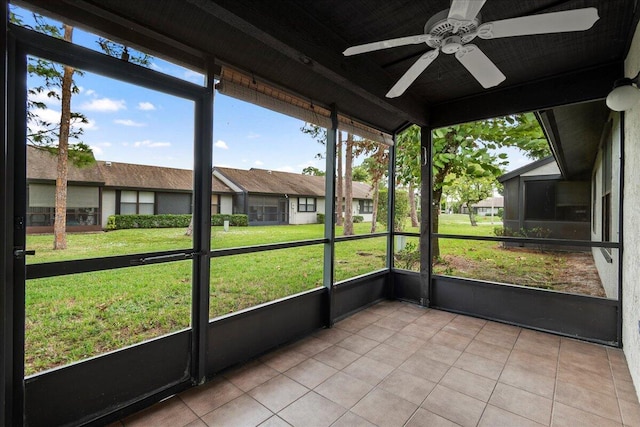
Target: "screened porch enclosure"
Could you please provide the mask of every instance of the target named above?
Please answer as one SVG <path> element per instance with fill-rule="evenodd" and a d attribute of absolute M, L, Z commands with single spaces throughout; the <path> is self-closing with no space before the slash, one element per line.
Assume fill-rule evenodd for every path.
<path fill-rule="evenodd" d="M 242 2 L 163 1 L 163 13 L 146 3 L 29 1 L 17 2 L 186 65 L 205 74 L 205 84 L 190 83 L 7 23 L 5 98 L 7 112 L 2 195 L 8 203 L 1 218 L 8 237 L 4 243 L 3 322 L 3 422 L 7 425 L 100 425 L 119 420 L 164 399 L 220 377 L 241 364 L 319 333 L 359 313 L 407 306 L 430 310 L 437 317 L 479 318 L 498 329 L 521 328 L 618 348 L 623 347 L 623 256 L 624 114 L 607 112 L 587 133 L 588 138 L 574 136 L 592 118 L 580 105 L 594 102 L 601 111 L 611 83 L 621 73 L 624 49 L 612 60 L 583 62 L 578 54 L 565 69 L 556 63 L 550 75 L 533 66 L 528 72 L 511 70 L 515 84 L 486 93 L 466 84 L 459 74 L 447 76 L 450 89 L 431 92 L 418 84 L 415 94 L 393 101 L 383 97 L 387 81 L 371 73 L 368 60 L 340 66 L 342 41 L 360 38 L 342 25 L 336 11 L 317 3 L 306 13 L 297 5 L 247 5 Z M 184 194 L 122 189 L 113 193 L 113 208 L 120 213 L 153 213 L 176 208 L 193 213 L 193 236 L 173 235 L 169 245 L 141 251 L 130 241 L 102 255 L 99 248 L 46 262 L 24 256 L 28 248 L 25 228 L 49 222 L 50 189 L 27 181 L 26 110 L 27 59 L 32 55 L 163 94 L 187 104 L 192 132 L 184 149 L 193 159 L 193 192 Z M 372 140 L 385 156 L 386 226 L 342 236 L 333 220 L 299 238 L 281 238 L 277 233 L 249 246 L 239 240 L 227 246 L 216 246 L 216 230 L 211 227 L 211 214 L 223 203 L 212 193 L 214 100 L 220 93 L 321 126 L 327 132 L 323 204 L 315 197 L 270 196 L 236 191 L 233 208 L 244 207 L 251 225 L 289 224 L 291 211 L 336 218 L 338 170 L 336 148 L 344 131 Z M 505 192 L 517 202 L 505 203 L 505 226 L 531 228 L 553 222 L 553 235 L 482 236 L 434 229 L 434 200 L 434 129 L 526 111 L 538 113 L 560 170 L 550 181 L 536 176 L 515 176 L 517 184 L 505 183 Z M 168 327 L 137 319 L 145 332 L 126 344 L 78 353 L 52 367 L 27 371 L 28 363 L 48 344 L 47 337 L 38 340 L 24 333 L 52 310 L 28 304 L 42 287 L 62 288 L 65 283 L 88 289 L 100 283 L 104 300 L 91 304 L 100 321 L 120 323 L 119 313 L 137 311 L 145 299 L 123 287 L 126 283 L 150 296 L 150 319 L 170 305 L 178 309 Z M 470 253 L 506 246 L 544 246 L 560 252 L 575 248 L 594 257 L 607 297 L 543 289 L 511 282 L 508 270 L 501 280 L 487 280 L 473 274 L 466 276 L 439 264 L 457 244 Z M 419 125 L 421 138 L 418 147 L 420 225 L 397 231 L 396 200 L 407 189 L 398 183 L 397 137 L 412 124 Z M 70 221 L 99 226 L 100 191 L 95 187 L 70 187 Z M 626 41 L 635 28 L 614 9 L 593 1 L 601 10 L 603 26 Z M 247 305 L 217 307 L 225 294 L 236 294 Z M 361 199 L 351 209 L 368 215 L 374 212 L 373 202 Z M 300 24 L 284 35 L 282 20 L 292 19 L 299 12 Z M 264 281 L 243 283 L 244 272 L 264 272 Z M 322 48 L 301 35 L 310 33 L 327 36 Z M 411 14 L 433 12 L 450 4 L 443 0 Z M 508 5 L 515 16 L 529 7 Z M 399 57 L 388 63 L 392 74 L 396 74 Z M 413 246 L 417 259 L 401 258 Z M 619 7 L 628 13 L 632 2 L 620 1 Z M 304 263 L 285 264 L 303 253 Z M 554 114 L 575 117 L 575 121 L 554 119 Z M 255 68 L 259 51 L 268 58 Z M 59 317 L 52 322 L 62 329 L 68 326 Z M 185 25 L 199 16 L 199 26 Z M 361 1 L 365 12 L 374 4 Z M 500 13 L 493 4 L 487 15 Z M 434 257 L 435 241 L 442 253 Z"/>

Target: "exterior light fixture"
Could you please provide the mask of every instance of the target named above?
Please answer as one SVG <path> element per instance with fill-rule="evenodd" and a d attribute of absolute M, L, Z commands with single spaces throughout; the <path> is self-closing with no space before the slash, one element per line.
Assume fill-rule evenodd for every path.
<path fill-rule="evenodd" d="M 613 89 L 608 95 L 606 99 L 606 103 L 609 108 L 614 111 L 624 111 L 633 107 L 640 99 L 640 90 L 638 87 L 640 72 L 633 78 L 622 78 L 615 81 Z"/>

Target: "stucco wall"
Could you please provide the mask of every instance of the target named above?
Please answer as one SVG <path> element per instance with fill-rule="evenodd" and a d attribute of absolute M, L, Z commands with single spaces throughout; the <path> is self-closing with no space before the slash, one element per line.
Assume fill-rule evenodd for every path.
<path fill-rule="evenodd" d="M 297 207 L 297 198 L 291 197 L 289 200 L 289 224 L 293 224 L 297 225 L 302 224 L 313 224 L 317 223 L 317 213 L 324 213 L 325 205 L 324 198 L 316 198 L 316 212 L 298 212 Z"/>
<path fill-rule="evenodd" d="M 624 242 L 623 265 L 623 345 L 628 364 L 637 392 L 640 391 L 640 266 L 639 260 L 640 256 L 640 111 L 640 104 L 625 112 L 624 146 L 625 150 L 623 234 Z M 625 62 L 625 76 L 632 77 L 636 75 L 640 69 L 640 31 L 637 27 L 627 60 Z"/>

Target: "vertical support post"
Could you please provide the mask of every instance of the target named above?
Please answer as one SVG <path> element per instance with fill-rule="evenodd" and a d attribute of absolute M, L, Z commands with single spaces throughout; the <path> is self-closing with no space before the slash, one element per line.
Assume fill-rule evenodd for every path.
<path fill-rule="evenodd" d="M 7 30 L 7 10 L 3 10 L 3 30 L 7 36 L 4 43 L 5 49 L 2 66 L 3 75 L 2 98 L 4 106 L 2 116 L 2 130 L 3 148 L 0 160 L 3 164 L 0 191 L 4 206 L 1 219 L 4 236 L 2 250 L 2 287 L 0 291 L 1 317 L 3 340 L 1 344 L 0 361 L 2 365 L 3 393 L 1 422 L 5 425 L 22 425 L 24 421 L 24 354 L 25 332 L 25 289 L 26 269 L 24 257 L 14 256 L 14 250 L 25 250 L 26 182 L 26 148 L 27 86 L 27 56 Z M 3 7 L 8 8 L 7 4 L 3 1 Z"/>
<path fill-rule="evenodd" d="M 393 138 L 393 145 L 389 149 L 388 182 L 387 218 L 388 229 L 387 232 L 387 253 L 386 266 L 389 270 L 390 284 L 390 288 L 387 296 L 391 299 L 395 299 L 395 288 L 393 279 L 394 275 L 390 273 L 394 266 L 395 238 L 394 232 L 395 204 L 396 181 L 395 179 L 396 165 L 396 136 L 394 133 Z"/>
<path fill-rule="evenodd" d="M 13 162 L 10 156 L 8 129 L 9 118 L 8 113 L 9 108 L 8 93 L 9 52 L 8 31 L 8 0 L 3 0 L 0 15 L 0 31 L 6 36 L 2 38 L 3 52 L 0 68 L 0 73 L 3 77 L 0 89 L 0 99 L 2 103 L 0 107 L 0 121 L 2 149 L 0 153 L 0 202 L 4 208 L 0 210 L 0 221 L 3 237 L 0 249 L 0 271 L 2 278 L 0 285 L 0 335 L 3 339 L 0 343 L 0 378 L 2 382 L 0 386 L 0 425 L 13 425 L 13 349 L 12 345 L 13 337 L 13 295 L 12 291 L 14 282 L 12 271 L 13 262 L 12 247 L 13 224 L 11 219 L 13 215 L 12 208 L 12 168 Z"/>
<path fill-rule="evenodd" d="M 192 379 L 195 384 L 204 383 L 206 376 L 207 337 L 209 314 L 210 273 L 211 205 L 212 179 L 213 108 L 214 96 L 214 80 L 213 67 L 210 65 L 206 78 L 206 88 L 203 92 L 202 96 L 195 104 L 194 179 L 193 242 L 194 255 L 193 260 L 192 307 Z"/>
<path fill-rule="evenodd" d="M 433 177 L 432 166 L 432 140 L 431 129 L 423 126 L 421 130 L 421 213 L 420 236 L 420 251 L 421 255 L 420 272 L 420 305 L 427 307 L 430 305 L 432 270 L 432 214 L 433 199 L 432 188 Z"/>
<path fill-rule="evenodd" d="M 336 201 L 335 197 L 336 189 L 336 152 L 338 136 L 338 118 L 336 106 L 332 104 L 331 111 L 331 129 L 327 129 L 325 179 L 325 213 L 324 236 L 325 240 L 324 251 L 323 284 L 328 292 L 328 312 L 326 323 L 327 327 L 332 327 L 334 322 L 334 294 L 333 290 L 334 276 L 335 246 L 335 214 L 336 210 L 335 205 Z"/>
<path fill-rule="evenodd" d="M 623 231 L 624 213 L 624 191 L 625 155 L 625 112 L 620 112 L 620 122 L 619 127 L 621 131 L 620 138 L 619 178 L 619 196 L 618 219 L 618 241 L 619 245 L 618 254 L 618 300 L 617 337 L 618 347 L 622 347 L 623 321 L 623 282 L 624 278 L 623 265 L 624 235 Z"/>

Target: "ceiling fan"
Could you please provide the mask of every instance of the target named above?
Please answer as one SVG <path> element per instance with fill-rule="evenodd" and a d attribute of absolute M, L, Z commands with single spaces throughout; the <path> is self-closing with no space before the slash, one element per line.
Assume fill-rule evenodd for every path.
<path fill-rule="evenodd" d="M 392 98 L 400 96 L 437 57 L 441 53 L 454 54 L 456 58 L 485 89 L 496 86 L 507 78 L 477 45 L 469 44 L 474 38 L 489 39 L 527 35 L 580 31 L 590 29 L 599 18 L 597 9 L 593 7 L 540 14 L 482 23 L 480 11 L 486 0 L 451 0 L 451 7 L 438 13 L 429 19 L 424 28 L 424 34 L 380 41 L 349 47 L 342 54 L 347 56 L 407 45 L 424 43 L 433 49 L 423 54 L 406 72 L 387 93 L 385 97 Z"/>

